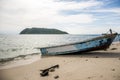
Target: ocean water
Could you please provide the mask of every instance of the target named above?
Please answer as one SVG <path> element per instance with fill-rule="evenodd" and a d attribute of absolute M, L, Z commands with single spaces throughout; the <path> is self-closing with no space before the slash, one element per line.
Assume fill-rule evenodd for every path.
<path fill-rule="evenodd" d="M 75 42 L 79 42 L 84 40 L 98 36 L 100 35 L 0 35 L 0 63 L 4 63 L 9 61 L 21 59 L 27 59 L 28 57 L 31 58 L 35 55 L 36 57 L 36 55 L 40 56 L 41 53 L 39 49 L 36 48 L 41 47 L 45 47 L 59 45 L 71 43 Z M 118 37 L 114 40 L 117 41 L 120 39 L 119 37 Z"/>

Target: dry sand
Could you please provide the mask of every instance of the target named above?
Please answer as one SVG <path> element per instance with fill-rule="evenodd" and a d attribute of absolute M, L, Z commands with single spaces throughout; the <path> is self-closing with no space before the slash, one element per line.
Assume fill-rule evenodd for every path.
<path fill-rule="evenodd" d="M 0 80 L 120 80 L 120 43 L 113 43 L 110 48 L 106 51 L 100 51 L 85 53 L 80 54 L 76 55 L 68 55 L 54 56 L 50 56 L 42 57 L 42 59 L 35 62 L 27 65 L 23 65 L 18 67 L 15 67 L 7 69 L 0 70 Z M 48 76 L 44 77 L 41 77 L 40 75 L 41 71 L 39 70 L 44 69 L 50 67 L 57 64 L 59 64 L 59 68 L 54 71 L 55 72 L 50 72 Z M 55 79 L 56 75 L 58 77 Z"/>

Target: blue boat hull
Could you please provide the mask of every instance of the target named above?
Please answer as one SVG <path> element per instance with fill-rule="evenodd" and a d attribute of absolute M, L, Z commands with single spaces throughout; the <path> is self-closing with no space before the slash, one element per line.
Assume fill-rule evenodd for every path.
<path fill-rule="evenodd" d="M 81 52 L 93 51 L 98 50 L 104 50 L 108 48 L 110 46 L 117 34 L 116 32 L 115 34 L 111 34 L 105 35 L 98 37 L 88 40 L 81 42 L 74 43 L 63 45 L 48 47 L 40 48 L 42 55 L 54 55 L 63 54 L 67 54 Z"/>

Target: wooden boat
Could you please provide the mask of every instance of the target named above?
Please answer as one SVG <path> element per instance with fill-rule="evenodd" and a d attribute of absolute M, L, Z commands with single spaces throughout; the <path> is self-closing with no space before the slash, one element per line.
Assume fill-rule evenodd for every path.
<path fill-rule="evenodd" d="M 56 46 L 46 47 L 40 48 L 42 55 L 53 55 L 64 54 L 76 53 L 80 52 L 78 53 L 83 52 L 91 51 L 100 50 L 106 50 L 110 46 L 114 39 L 117 35 L 117 33 L 112 33 L 111 29 L 110 32 L 110 34 L 105 34 L 98 37 L 87 40 L 80 42 L 73 43 L 62 45 Z"/>

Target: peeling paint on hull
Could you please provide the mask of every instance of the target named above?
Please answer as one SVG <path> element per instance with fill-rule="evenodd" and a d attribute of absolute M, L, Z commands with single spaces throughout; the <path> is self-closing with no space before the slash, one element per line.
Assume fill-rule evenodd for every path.
<path fill-rule="evenodd" d="M 63 54 L 67 54 L 81 52 L 93 51 L 98 50 L 104 50 L 108 48 L 110 46 L 117 34 L 118 33 L 116 33 L 112 34 L 102 35 L 102 36 L 91 39 L 81 42 L 74 43 L 63 45 L 48 47 L 40 48 L 42 55 L 54 55 Z"/>

